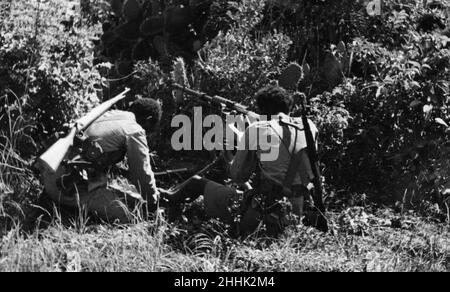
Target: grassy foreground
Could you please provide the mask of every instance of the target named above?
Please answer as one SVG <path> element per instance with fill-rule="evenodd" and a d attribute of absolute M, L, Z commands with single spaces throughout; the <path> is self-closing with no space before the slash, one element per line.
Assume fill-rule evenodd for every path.
<path fill-rule="evenodd" d="M 405 216 L 396 221 L 387 210 L 384 214 L 347 217 L 340 215 L 332 214 L 334 234 L 325 235 L 309 227 L 294 227 L 279 239 L 250 238 L 244 241 L 233 240 L 217 232 L 191 233 L 173 226 L 162 220 L 151 223 L 143 222 L 128 226 L 115 226 L 75 224 L 71 227 L 64 226 L 56 221 L 47 229 L 34 232 L 30 235 L 24 235 L 17 226 L 2 236 L 0 247 L 0 271 L 179 271 L 183 272 L 240 271 L 384 271 L 450 271 L 450 226 Z"/>

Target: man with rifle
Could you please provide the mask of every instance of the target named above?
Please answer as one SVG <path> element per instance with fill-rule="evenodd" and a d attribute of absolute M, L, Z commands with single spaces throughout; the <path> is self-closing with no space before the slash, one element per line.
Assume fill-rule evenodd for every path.
<path fill-rule="evenodd" d="M 306 118 L 293 118 L 289 116 L 294 104 L 293 96 L 286 90 L 277 85 L 265 87 L 256 94 L 256 101 L 259 111 L 258 115 L 248 111 L 242 106 L 219 97 L 212 97 L 187 89 L 175 84 L 176 88 L 201 98 L 206 102 L 219 103 L 226 107 L 247 115 L 254 119 L 264 116 L 270 119 L 261 120 L 249 125 L 241 139 L 245 141 L 246 149 L 238 149 L 233 160 L 229 161 L 229 170 L 231 178 L 235 183 L 243 184 L 253 180 L 253 189 L 247 191 L 243 194 L 232 188 L 221 185 L 198 176 L 185 188 L 172 193 L 167 192 L 163 195 L 171 202 L 177 204 L 184 201 L 188 197 L 192 200 L 197 195 L 203 195 L 206 212 L 209 217 L 218 219 L 231 224 L 235 224 L 239 235 L 253 233 L 263 221 L 269 233 L 274 234 L 281 232 L 288 222 L 288 211 L 285 207 L 289 205 L 282 202 L 290 202 L 292 213 L 301 218 L 303 214 L 304 202 L 305 197 L 312 191 L 321 191 L 320 178 L 316 162 L 312 156 L 315 152 L 318 132 L 314 124 Z M 258 139 L 258 136 L 272 137 L 269 147 L 277 147 L 278 157 L 272 161 L 266 161 L 262 159 L 262 149 L 267 149 L 266 145 L 259 144 L 265 139 Z M 319 230 L 328 231 L 322 199 L 317 197 L 317 192 L 313 196 L 316 207 L 321 212 L 315 225 Z M 257 132 L 256 136 L 250 134 Z"/>
<path fill-rule="evenodd" d="M 128 111 L 110 110 L 111 106 L 124 98 L 126 94 L 122 94 L 114 99 L 101 105 L 76 123 L 69 135 L 56 143 L 38 159 L 37 167 L 40 171 L 41 180 L 45 188 L 44 192 L 56 205 L 71 210 L 85 209 L 88 213 L 99 217 L 110 222 L 129 223 L 131 218 L 127 203 L 143 202 L 142 197 L 146 202 L 149 210 L 155 210 L 159 194 L 150 162 L 149 151 L 147 143 L 147 135 L 156 130 L 160 122 L 162 112 L 159 103 L 155 100 L 148 98 L 138 99 L 133 103 Z M 122 161 L 126 156 L 129 169 L 129 178 L 138 191 L 143 196 L 126 196 L 124 191 L 108 187 L 107 172 L 110 167 Z"/>

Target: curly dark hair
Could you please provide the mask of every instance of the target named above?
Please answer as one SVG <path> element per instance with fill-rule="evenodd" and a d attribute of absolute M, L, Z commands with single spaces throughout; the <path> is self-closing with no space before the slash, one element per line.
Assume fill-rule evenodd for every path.
<path fill-rule="evenodd" d="M 159 102 L 153 99 L 149 98 L 142 98 L 137 100 L 132 103 L 129 109 L 132 113 L 134 113 L 136 117 L 136 121 L 147 130 L 152 130 L 160 123 L 162 116 L 162 111 L 161 106 Z"/>
<path fill-rule="evenodd" d="M 292 108 L 294 101 L 292 97 L 286 90 L 279 86 L 270 85 L 264 88 L 257 92 L 255 97 L 261 115 L 272 116 L 281 113 L 289 114 Z"/>

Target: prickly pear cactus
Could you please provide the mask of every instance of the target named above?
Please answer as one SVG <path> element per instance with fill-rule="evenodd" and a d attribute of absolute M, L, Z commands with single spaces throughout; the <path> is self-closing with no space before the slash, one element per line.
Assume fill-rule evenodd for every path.
<path fill-rule="evenodd" d="M 182 57 L 187 60 L 191 60 L 197 57 L 197 51 L 203 47 L 204 43 L 216 35 L 221 30 L 227 29 L 224 25 L 210 24 L 219 18 L 225 20 L 228 16 L 227 12 L 234 7 L 226 0 L 109 0 L 111 16 L 109 20 L 103 24 L 103 34 L 99 48 L 100 56 L 102 60 L 106 59 L 115 64 L 116 72 L 119 77 L 129 74 L 134 62 L 151 58 L 166 63 L 166 68 L 170 70 L 172 61 L 177 57 Z M 211 27 L 215 27 L 215 31 L 211 32 Z M 232 23 L 231 18 L 228 23 Z"/>

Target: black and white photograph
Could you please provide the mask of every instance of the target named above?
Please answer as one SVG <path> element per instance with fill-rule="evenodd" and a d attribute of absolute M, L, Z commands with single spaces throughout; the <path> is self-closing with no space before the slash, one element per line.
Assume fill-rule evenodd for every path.
<path fill-rule="evenodd" d="M 450 0 L 0 0 L 0 272 L 150 272 L 162 287 L 179 289 L 262 288 L 280 289 L 300 281 L 295 272 L 450 272 Z"/>

